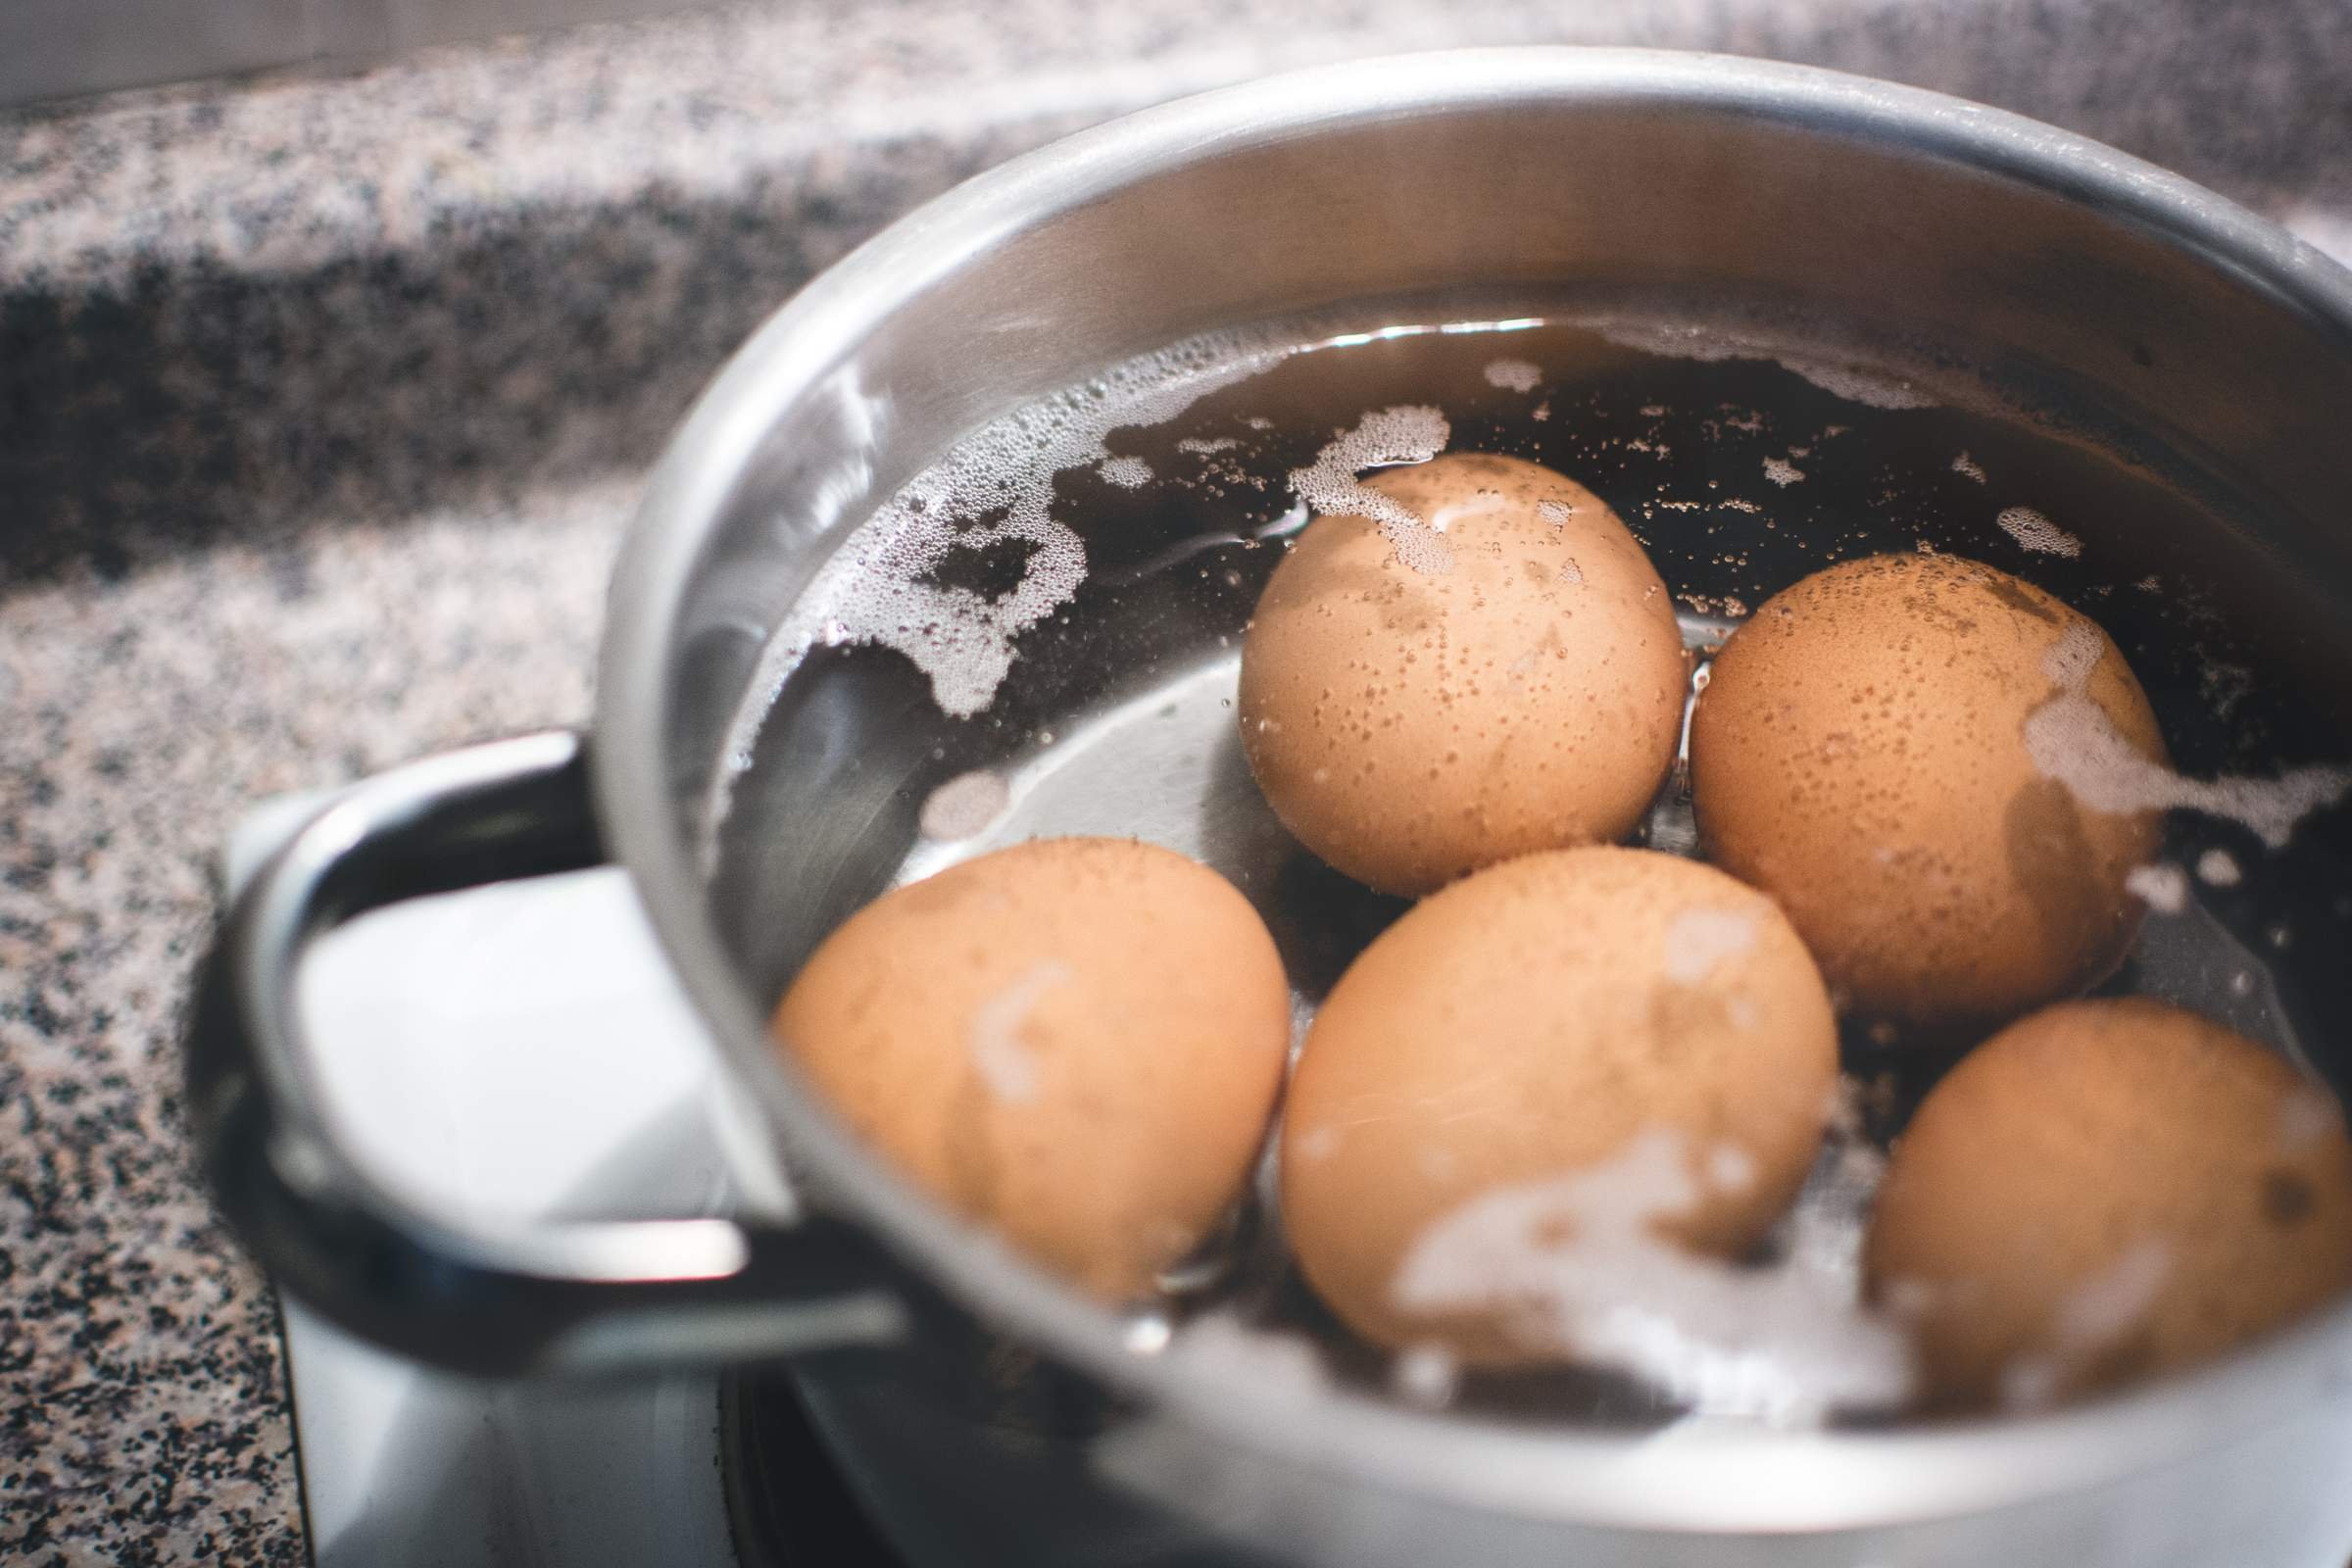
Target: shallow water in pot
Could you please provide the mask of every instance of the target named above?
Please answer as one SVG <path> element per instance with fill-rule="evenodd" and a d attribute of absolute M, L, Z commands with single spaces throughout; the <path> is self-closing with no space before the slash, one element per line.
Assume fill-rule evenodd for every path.
<path fill-rule="evenodd" d="M 1300 1029 L 1349 959 L 1407 906 L 1365 890 L 1316 861 L 1274 819 L 1244 763 L 1232 708 L 1242 633 L 1325 456 L 1384 410 L 1422 410 L 1394 423 L 1410 433 L 1442 424 L 1444 451 L 1516 454 L 1556 467 L 1603 496 L 1646 548 L 1677 600 L 1688 644 L 1702 656 L 1765 597 L 1832 562 L 1889 551 L 1938 550 L 1977 558 L 2039 584 L 2104 625 L 2142 681 L 2182 775 L 2255 775 L 2352 759 L 2352 681 L 2327 630 L 2273 612 L 2275 579 L 2247 537 L 2251 504 L 2127 416 L 1988 383 L 1951 366 L 1858 371 L 1820 352 L 1770 354 L 1647 318 L 1459 320 L 1399 315 L 1384 332 L 1263 331 L 1213 340 L 1070 396 L 1045 417 L 989 432 L 914 485 L 868 531 L 867 570 L 822 578 L 778 641 L 773 675 L 740 728 L 742 768 L 713 817 L 714 890 L 754 984 L 772 1000 L 825 931 L 884 888 L 1010 842 L 1063 833 L 1138 836 L 1189 853 L 1232 879 L 1265 915 L 1291 973 Z M 2313 812 L 2282 851 L 2223 816 L 2173 812 L 2138 947 L 2101 993 L 2161 996 L 2211 1015 L 2346 1084 L 2352 1004 L 2339 960 L 2352 946 L 2352 807 Z M 1238 1343 L 1279 1369 L 1399 1388 L 1403 1396 L 1538 1418 L 1650 1423 L 1676 1408 L 1627 1379 L 1581 1373 L 1452 1378 L 1351 1343 L 1297 1278 L 1281 1249 L 1270 1167 L 1235 1223 L 1133 1326 L 1139 1354 L 1181 1346 L 1201 1320 L 1249 1331 Z M 1947 1062 L 1850 1035 L 1843 1054 L 1856 1112 L 1776 1245 L 1851 1251 L 1869 1196 L 1872 1159 Z M 1642 831 L 1658 848 L 1688 847 L 1689 809 L 1672 781 Z"/>

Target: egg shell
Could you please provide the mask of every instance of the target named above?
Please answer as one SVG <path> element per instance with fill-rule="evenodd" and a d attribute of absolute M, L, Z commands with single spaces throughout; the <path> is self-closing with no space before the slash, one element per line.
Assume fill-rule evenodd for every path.
<path fill-rule="evenodd" d="M 1284 1225 L 1309 1282 L 1354 1330 L 1387 1347 L 1437 1344 L 1474 1363 L 1495 1365 L 1557 1357 L 1511 1331 L 1507 1311 L 1431 1319 L 1398 1310 L 1394 1286 L 1406 1250 L 1435 1224 L 1497 1189 L 1588 1173 L 1650 1131 L 1679 1135 L 1706 1190 L 1698 1203 L 1654 1230 L 1711 1253 L 1738 1254 L 1754 1245 L 1788 1206 L 1816 1156 L 1838 1071 L 1835 1022 L 1825 990 L 1800 942 L 1768 899 L 1712 868 L 1653 852 L 1600 847 L 1524 857 L 1471 875 L 1412 908 L 1356 958 L 1321 1006 L 1284 1106 L 1281 1163 Z"/>
<path fill-rule="evenodd" d="M 1423 894 L 1467 871 L 1516 855 L 1620 838 L 1641 818 L 1674 758 L 1689 671 L 1668 592 L 1641 547 L 1606 504 L 1580 484 L 1531 462 L 1500 456 L 1456 454 L 1374 473 L 1362 482 L 1441 529 L 1449 569 L 1425 573 L 1407 566 L 1373 520 L 1338 513 L 1317 517 L 1298 537 L 1270 579 L 1244 643 L 1238 713 L 1249 763 L 1279 817 L 1308 848 L 1348 875 L 1388 893 Z"/>
<path fill-rule="evenodd" d="M 2352 1287 L 2352 1145 L 2332 1096 L 2277 1054 L 2196 1014 L 2152 1000 L 2119 999 L 2060 1004 L 2016 1022 L 1967 1056 L 1928 1097 L 1895 1147 L 1866 1243 L 1870 1291 L 1911 1320 L 1933 1407 L 2034 1406 L 2200 1361 L 2293 1320 Z"/>
<path fill-rule="evenodd" d="M 1251 1173 L 1279 1087 L 1290 1040 L 1290 994 L 1275 945 L 1248 900 L 1217 874 L 1168 850 L 1121 839 L 1073 838 L 1035 841 L 971 859 L 879 898 L 828 936 L 796 978 L 772 1018 L 777 1045 L 855 1130 L 930 1194 L 1100 1298 L 1120 1300 L 1149 1293 L 1154 1274 L 1192 1250 L 1224 1215 Z"/>
<path fill-rule="evenodd" d="M 2062 691 L 2052 656 L 2071 628 L 2097 643 L 2085 692 L 2134 751 L 2162 762 L 2166 751 L 2139 683 L 2102 630 L 2041 589 L 1989 566 L 1946 555 L 1912 555 L 1861 559 L 1817 572 L 1768 600 L 1718 653 L 1692 717 L 1690 760 L 1694 810 L 1707 858 L 1774 895 L 1808 944 L 1842 1006 L 1925 1041 L 1982 1032 L 2033 1006 L 2081 990 L 2111 971 L 2131 946 L 2142 908 L 2125 879 L 2159 848 L 2159 814 L 2094 811 L 2034 766 L 2023 733 L 2028 717 Z"/>

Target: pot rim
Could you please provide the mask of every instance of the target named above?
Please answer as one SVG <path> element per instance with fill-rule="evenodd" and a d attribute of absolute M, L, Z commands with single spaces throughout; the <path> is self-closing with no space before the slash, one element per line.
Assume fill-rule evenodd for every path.
<path fill-rule="evenodd" d="M 608 843 L 631 876 L 664 950 L 734 1071 L 796 1156 L 822 1179 L 822 1201 L 871 1227 L 893 1251 L 974 1312 L 1125 1395 L 1229 1444 L 1321 1473 L 1528 1517 L 1636 1530 L 1781 1534 L 1916 1523 L 2097 1486 L 2285 1419 L 2352 1379 L 2352 1302 L 2221 1362 L 2141 1390 L 2056 1413 L 1881 1432 L 1788 1432 L 1724 1423 L 1685 1424 L 1661 1436 L 1528 1429 L 1471 1417 L 1425 1414 L 1343 1391 L 1298 1392 L 1204 1358 L 1130 1352 L 1118 1319 L 945 1213 L 863 1150 L 771 1056 L 761 1011 L 739 988 L 703 898 L 696 858 L 668 790 L 663 659 L 698 557 L 733 487 L 773 422 L 896 309 L 1014 234 L 1139 180 L 1221 153 L 1368 122 L 1540 102 L 1678 104 L 1802 124 L 1830 137 L 1871 138 L 2090 206 L 2258 286 L 2352 338 L 2352 274 L 2268 221 L 2183 178 L 2083 137 L 1955 98 L 1809 67 L 1668 51 L 1550 47 L 1468 50 L 1388 57 L 1278 75 L 1146 110 L 1017 158 L 925 204 L 834 265 L 763 322 L 705 391 L 652 474 L 616 564 L 599 668 L 594 785 Z"/>

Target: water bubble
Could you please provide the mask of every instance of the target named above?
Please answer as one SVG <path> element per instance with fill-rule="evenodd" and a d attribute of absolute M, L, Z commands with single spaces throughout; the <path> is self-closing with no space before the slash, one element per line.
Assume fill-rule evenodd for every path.
<path fill-rule="evenodd" d="M 1504 358 L 1490 362 L 1484 368 L 1484 377 L 1489 384 L 1503 389 L 1525 393 L 1533 390 L 1541 381 L 1542 373 L 1540 367 L 1525 360 Z"/>
<path fill-rule="evenodd" d="M 2080 556 L 2082 548 L 2081 540 L 2059 528 L 2047 516 L 2034 509 L 2020 506 L 2005 509 L 1996 517 L 1996 523 L 2026 551 L 2072 559 Z"/>
<path fill-rule="evenodd" d="M 971 838 L 986 830 L 1009 805 L 1009 791 L 1004 779 L 986 769 L 963 773 L 936 787 L 926 799 L 918 817 L 919 829 L 925 837 L 943 843 Z"/>
<path fill-rule="evenodd" d="M 2220 887 L 2235 887 L 2242 881 L 2242 870 L 2235 858 L 2226 849 L 2214 848 L 2201 853 L 2197 862 L 2197 873 L 2200 880 L 2211 886 Z"/>

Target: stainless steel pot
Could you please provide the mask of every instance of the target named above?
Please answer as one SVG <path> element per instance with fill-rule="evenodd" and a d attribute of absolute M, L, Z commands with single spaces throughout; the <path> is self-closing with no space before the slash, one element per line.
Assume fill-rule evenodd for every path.
<path fill-rule="evenodd" d="M 866 1156 L 771 1058 L 761 1025 L 773 992 L 748 976 L 737 938 L 748 912 L 698 870 L 698 816 L 767 637 L 847 529 L 962 431 L 1126 356 L 1211 326 L 1436 290 L 1577 287 L 1748 303 L 2007 364 L 2085 388 L 2269 497 L 2274 531 L 2251 542 L 2340 637 L 2352 592 L 2352 449 L 2310 433 L 2320 411 L 2352 409 L 2352 277 L 2272 226 L 2175 177 L 2071 135 L 1945 98 L 1776 64 L 1634 52 L 1508 51 L 1403 58 L 1276 79 L 1149 112 L 1011 164 L 910 216 L 817 280 L 763 326 L 706 395 L 655 473 L 614 582 L 594 742 L 549 734 L 433 759 L 369 782 L 316 818 L 233 907 L 205 979 L 192 1031 L 192 1111 L 223 1207 L 287 1289 L 360 1334 L 421 1359 L 487 1374 L 549 1374 L 790 1357 L 893 1530 L 923 1560 L 1379 1564 L 2236 1565 L 2341 1565 L 2352 1546 L 2352 1308 L 2207 1372 L 2049 1417 L 1900 1431 L 1590 1433 L 1425 1415 L 1342 1392 L 1298 1390 L 1202 1359 L 1136 1354 L 1121 1324 L 948 1219 Z M 629 870 L 683 982 L 807 1201 L 797 1220 L 633 1221 L 486 1235 L 412 1209 L 354 1165 L 317 1103 L 290 1000 L 304 942 L 333 921 L 394 898 L 592 861 L 609 853 Z M 874 852 L 827 812 L 791 857 L 813 904 Z M 1058 1413 L 1009 1424 L 986 1395 L 1008 1343 L 1040 1360 Z"/>

